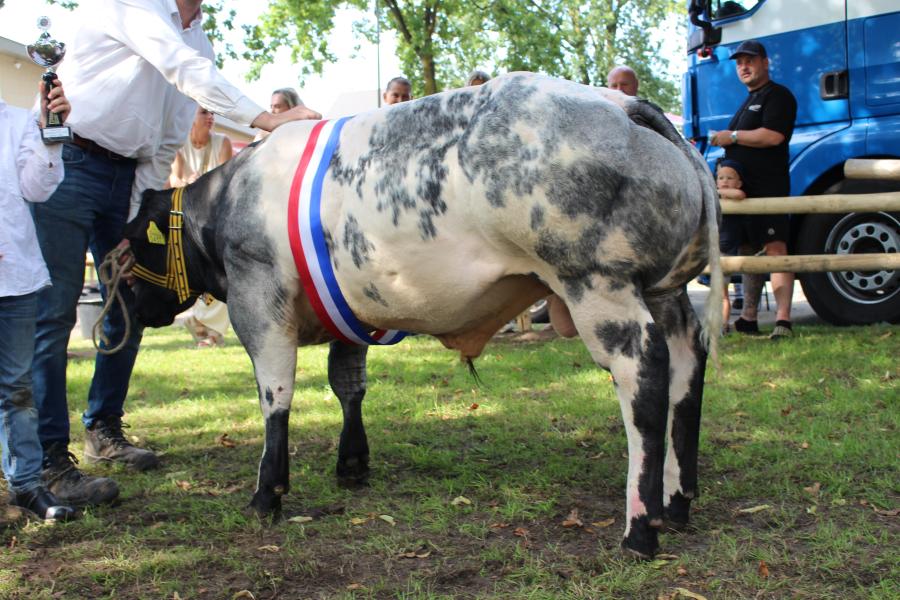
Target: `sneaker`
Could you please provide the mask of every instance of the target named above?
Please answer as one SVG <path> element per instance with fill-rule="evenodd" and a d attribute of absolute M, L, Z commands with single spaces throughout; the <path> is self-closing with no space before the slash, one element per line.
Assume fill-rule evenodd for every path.
<path fill-rule="evenodd" d="M 75 507 L 65 505 L 42 486 L 28 492 L 18 493 L 10 492 L 9 504 L 17 507 L 41 520 L 48 522 L 62 522 L 72 520 L 78 516 Z"/>
<path fill-rule="evenodd" d="M 56 443 L 45 449 L 43 469 L 41 477 L 46 488 L 61 504 L 78 506 L 89 505 L 97 505 L 110 502 L 118 496 L 119 492 L 118 486 L 111 478 L 88 476 L 75 467 L 78 462 L 74 455 L 68 451 L 67 445 L 63 443 Z"/>
<path fill-rule="evenodd" d="M 750 335 L 757 335 L 760 333 L 758 325 L 758 321 L 754 320 L 753 321 L 747 320 L 740 316 L 733 324 L 734 330 L 740 333 Z"/>
<path fill-rule="evenodd" d="M 769 336 L 769 339 L 774 340 L 782 339 L 790 337 L 793 335 L 791 322 L 784 320 L 778 320 L 772 332 Z"/>
<path fill-rule="evenodd" d="M 139 471 L 143 471 L 159 467 L 159 458 L 151 451 L 136 447 L 124 437 L 123 429 L 129 426 L 123 423 L 118 415 L 96 420 L 86 431 L 84 456 L 88 463 L 105 462 L 119 462 Z"/>

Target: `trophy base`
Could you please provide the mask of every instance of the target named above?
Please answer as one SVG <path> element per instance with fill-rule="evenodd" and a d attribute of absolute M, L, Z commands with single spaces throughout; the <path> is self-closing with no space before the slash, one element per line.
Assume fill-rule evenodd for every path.
<path fill-rule="evenodd" d="M 41 129 L 41 133 L 42 141 L 46 144 L 53 144 L 67 142 L 71 142 L 73 139 L 72 131 L 70 127 L 64 126 L 50 126 Z"/>

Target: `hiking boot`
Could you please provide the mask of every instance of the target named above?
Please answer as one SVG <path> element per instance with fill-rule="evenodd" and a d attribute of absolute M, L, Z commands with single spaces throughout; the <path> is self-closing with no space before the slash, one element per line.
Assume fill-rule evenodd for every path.
<path fill-rule="evenodd" d="M 46 522 L 63 522 L 77 518 L 78 514 L 75 508 L 65 505 L 51 493 L 42 486 L 30 491 L 19 493 L 10 492 L 9 504 L 18 508 Z"/>
<path fill-rule="evenodd" d="M 123 434 L 123 427 L 128 428 L 127 424 L 122 423 L 121 418 L 117 416 L 109 416 L 104 419 L 95 421 L 91 427 L 86 430 L 84 457 L 89 463 L 104 462 L 118 462 L 142 472 L 159 466 L 159 458 L 151 451 L 134 446 Z"/>
<path fill-rule="evenodd" d="M 88 476 L 75 467 L 78 462 L 74 455 L 68 451 L 67 445 L 62 443 L 56 443 L 45 449 L 42 476 L 42 480 L 47 490 L 62 504 L 75 506 L 94 505 L 110 502 L 118 496 L 119 492 L 118 486 L 111 478 Z"/>

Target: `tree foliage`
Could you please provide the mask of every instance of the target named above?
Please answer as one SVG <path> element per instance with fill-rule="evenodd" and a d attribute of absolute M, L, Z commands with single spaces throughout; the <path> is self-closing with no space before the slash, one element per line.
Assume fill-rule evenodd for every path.
<path fill-rule="evenodd" d="M 325 65 L 337 59 L 327 44 L 338 9 L 351 8 L 373 15 L 354 24 L 355 33 L 375 43 L 379 30 L 395 32 L 398 43 L 397 54 L 405 76 L 411 79 L 416 97 L 462 85 L 468 72 L 475 67 L 492 65 L 499 71 L 523 70 L 541 72 L 592 85 L 606 85 L 606 74 L 615 65 L 626 64 L 639 75 L 641 95 L 669 110 L 679 110 L 679 87 L 669 71 L 669 61 L 660 54 L 661 39 L 648 34 L 663 25 L 667 18 L 676 18 L 684 3 L 677 0 L 377 0 L 377 23 L 372 0 L 271 0 L 258 22 L 243 27 L 245 49 L 238 51 L 225 41 L 224 32 L 234 29 L 235 13 L 224 0 L 212 0 L 202 6 L 206 15 L 204 26 L 213 41 L 218 43 L 219 65 L 225 56 L 249 62 L 248 79 L 255 79 L 281 48 L 289 48 L 300 81 L 312 74 L 321 74 Z M 74 0 L 47 0 L 50 4 L 75 5 Z"/>
<path fill-rule="evenodd" d="M 395 32 L 398 42 L 397 52 L 405 75 L 412 79 L 416 96 L 463 84 L 466 74 L 477 65 L 493 64 L 500 70 L 525 70 L 542 72 L 591 85 L 605 85 L 605 74 L 616 64 L 629 64 L 640 76 L 642 95 L 671 110 L 678 105 L 678 87 L 669 74 L 667 60 L 659 55 L 660 40 L 654 41 L 647 33 L 661 26 L 667 17 L 677 14 L 681 4 L 676 0 L 378 0 L 378 24 L 374 17 L 354 25 L 357 33 L 374 42 L 377 27 Z M 368 0 L 270 0 L 269 7 L 258 24 L 245 27 L 246 58 L 253 64 L 251 76 L 257 75 L 279 47 L 291 47 L 293 60 L 299 64 L 301 76 L 321 72 L 325 64 L 336 59 L 326 44 L 338 9 L 351 7 L 365 12 L 373 7 Z"/>

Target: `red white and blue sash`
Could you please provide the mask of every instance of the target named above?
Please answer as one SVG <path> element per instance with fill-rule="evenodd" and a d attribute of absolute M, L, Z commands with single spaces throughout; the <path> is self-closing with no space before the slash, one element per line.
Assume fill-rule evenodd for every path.
<path fill-rule="evenodd" d="M 333 155 L 338 146 L 341 129 L 349 117 L 331 121 L 321 121 L 314 126 L 302 155 L 291 185 L 288 209 L 288 230 L 291 249 L 303 285 L 310 302 L 320 321 L 336 338 L 345 342 L 366 345 L 380 344 L 385 345 L 395 344 L 406 336 L 405 332 L 394 330 L 377 330 L 371 334 L 361 325 L 352 312 L 339 288 L 328 252 L 321 220 L 321 206 L 323 181 Z"/>

